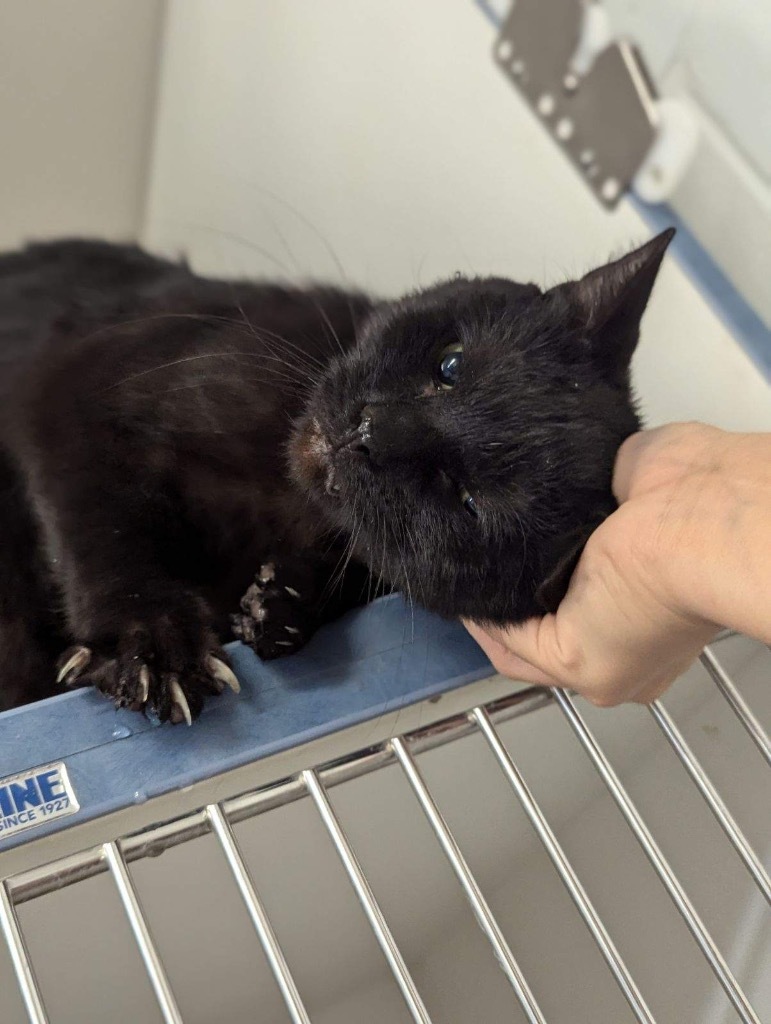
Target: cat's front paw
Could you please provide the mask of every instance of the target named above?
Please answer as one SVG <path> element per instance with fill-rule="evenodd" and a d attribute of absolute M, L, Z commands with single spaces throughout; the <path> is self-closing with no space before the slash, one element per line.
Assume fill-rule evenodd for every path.
<path fill-rule="evenodd" d="M 270 562 L 263 565 L 241 600 L 241 612 L 231 616 L 232 634 L 249 646 L 265 661 L 294 653 L 307 643 L 316 628 L 310 606 L 316 598 L 314 576 L 299 563 L 291 564 Z"/>
<path fill-rule="evenodd" d="M 222 650 L 213 635 L 205 630 L 201 636 L 192 637 L 188 630 L 176 629 L 170 616 L 150 623 L 133 623 L 124 629 L 117 644 L 108 646 L 89 643 L 78 644 L 66 650 L 57 661 L 58 682 L 69 687 L 93 686 L 113 700 L 116 706 L 153 713 L 162 721 L 190 724 L 201 713 L 206 696 L 221 694 L 228 687 L 238 694 L 240 686 Z"/>

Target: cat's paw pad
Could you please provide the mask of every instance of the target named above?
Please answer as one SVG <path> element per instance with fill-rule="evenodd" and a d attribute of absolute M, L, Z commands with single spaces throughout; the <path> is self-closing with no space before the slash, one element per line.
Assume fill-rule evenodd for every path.
<path fill-rule="evenodd" d="M 201 657 L 188 657 L 183 661 L 173 660 L 174 668 L 156 651 L 136 642 L 136 631 L 131 631 L 129 641 L 124 640 L 114 651 L 105 651 L 83 644 L 71 647 L 62 654 L 57 664 L 59 683 L 68 687 L 92 686 L 111 698 L 117 707 L 153 713 L 162 721 L 190 724 L 201 713 L 206 695 L 218 695 L 228 687 L 238 694 L 240 686 L 222 650 L 215 644 Z"/>
<path fill-rule="evenodd" d="M 270 617 L 256 621 L 251 615 L 239 613 L 231 616 L 232 634 L 250 647 L 264 660 L 270 660 L 294 653 L 303 647 L 310 637 L 311 631 L 301 625 L 288 624 L 284 621 L 288 609 L 281 607 L 282 601 L 270 601 Z M 291 609 L 290 614 L 292 623 L 298 621 L 298 614 Z"/>
<path fill-rule="evenodd" d="M 307 575 L 293 566 L 289 571 L 282 565 L 277 567 L 274 563 L 265 563 L 240 601 L 241 612 L 231 616 L 232 633 L 265 660 L 285 656 L 298 650 L 307 642 L 313 631 L 305 598 L 308 591 L 314 592 Z"/>

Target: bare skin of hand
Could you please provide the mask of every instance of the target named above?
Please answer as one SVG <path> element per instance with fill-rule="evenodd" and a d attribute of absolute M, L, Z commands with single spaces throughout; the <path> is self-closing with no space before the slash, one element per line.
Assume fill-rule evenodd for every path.
<path fill-rule="evenodd" d="M 733 434 L 700 424 L 674 424 L 633 435 L 622 446 L 617 457 L 612 485 L 620 507 L 590 536 L 564 599 L 555 613 L 509 628 L 464 623 L 501 674 L 533 683 L 572 688 L 597 706 L 606 707 L 626 702 L 648 703 L 660 697 L 724 625 L 771 644 L 771 434 Z"/>

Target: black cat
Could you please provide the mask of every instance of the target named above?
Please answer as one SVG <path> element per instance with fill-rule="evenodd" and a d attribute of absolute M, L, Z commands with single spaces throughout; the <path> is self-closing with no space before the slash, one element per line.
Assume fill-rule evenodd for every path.
<path fill-rule="evenodd" d="M 673 232 L 668 231 L 620 260 L 545 292 L 502 279 L 455 279 L 392 303 L 329 288 L 293 288 L 206 279 L 131 247 L 76 241 L 39 245 L 0 258 L 0 665 L 0 709 L 42 696 L 60 685 L 95 685 L 122 706 L 151 709 L 163 719 L 191 721 L 208 695 L 237 684 L 220 646 L 231 630 L 267 659 L 297 650 L 319 625 L 388 585 L 441 614 L 495 622 L 516 621 L 557 607 L 587 536 L 615 508 L 609 482 L 619 444 L 639 426 L 629 387 L 629 365 L 656 273 Z"/>

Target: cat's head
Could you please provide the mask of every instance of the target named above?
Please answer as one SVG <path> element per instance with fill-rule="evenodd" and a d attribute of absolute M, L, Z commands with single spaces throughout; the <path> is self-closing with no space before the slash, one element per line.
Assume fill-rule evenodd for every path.
<path fill-rule="evenodd" d="M 641 248 L 576 280 L 545 290 L 500 279 L 453 279 L 393 303 L 381 304 L 362 327 L 356 346 L 334 363 L 313 392 L 289 446 L 293 478 L 310 494 L 328 524 L 351 536 L 355 554 L 394 585 L 435 612 L 495 622 L 515 621 L 554 608 L 565 591 L 572 568 L 589 534 L 615 507 L 610 485 L 614 458 L 622 441 L 639 427 L 629 384 L 629 364 L 638 339 L 640 321 L 672 231 L 666 231 Z"/>

